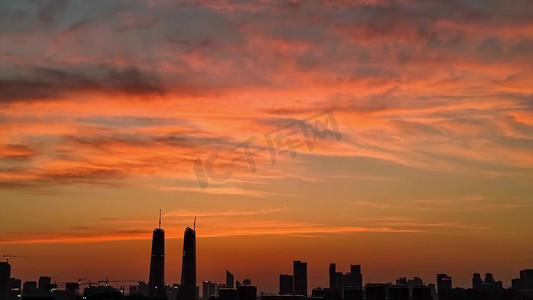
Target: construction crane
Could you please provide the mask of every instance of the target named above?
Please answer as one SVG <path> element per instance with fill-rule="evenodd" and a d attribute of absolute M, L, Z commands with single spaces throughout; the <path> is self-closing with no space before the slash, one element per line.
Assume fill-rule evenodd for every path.
<path fill-rule="evenodd" d="M 87 279 L 88 278 L 80 278 L 78 279 L 78 283 L 81 287 L 82 284 L 88 284 L 89 288 L 90 287 L 94 285 L 97 285 L 97 283 Z M 86 282 L 82 281 L 84 280 L 89 280 Z"/>
<path fill-rule="evenodd" d="M 29 257 L 27 256 L 17 255 L 13 255 L 5 254 L 7 255 L 2 255 L 3 258 L 6 258 L 6 262 L 9 263 L 9 259 L 15 257 L 19 258 L 22 257 Z"/>
<path fill-rule="evenodd" d="M 109 278 L 107 277 L 105 278 L 107 279 L 98 281 L 98 284 L 103 283 L 105 283 L 105 286 L 108 286 L 109 282 L 118 283 L 122 283 L 133 282 L 137 283 L 141 280 L 109 280 Z"/>

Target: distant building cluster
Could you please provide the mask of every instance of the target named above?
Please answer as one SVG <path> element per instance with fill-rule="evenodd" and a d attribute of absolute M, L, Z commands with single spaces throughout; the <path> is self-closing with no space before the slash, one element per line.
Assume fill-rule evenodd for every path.
<path fill-rule="evenodd" d="M 452 278 L 446 274 L 437 274 L 435 283 L 425 284 L 418 276 L 411 279 L 402 277 L 391 283 L 367 283 L 363 285 L 363 277 L 360 265 L 351 265 L 348 273 L 337 272 L 335 262 L 329 265 L 329 286 L 326 288 L 314 287 L 308 295 L 307 272 L 307 262 L 293 261 L 293 274 L 279 274 L 279 294 L 258 294 L 257 287 L 253 285 L 251 279 L 245 279 L 239 282 L 231 272 L 226 271 L 225 282 L 220 284 L 206 280 L 202 282 L 202 295 L 200 299 L 200 289 L 196 282 L 196 228 L 186 228 L 184 234 L 181 277 L 181 284 L 166 284 L 164 278 L 165 244 L 165 235 L 159 220 L 159 226 L 153 232 L 149 279 L 147 283 L 141 280 L 134 285 L 126 285 L 129 281 L 113 281 L 108 279 L 95 282 L 80 279 L 76 282 L 66 282 L 61 290 L 57 283 L 53 282 L 51 277 L 41 276 L 38 281 L 27 281 L 21 284 L 21 280 L 11 277 L 11 265 L 7 262 L 0 262 L 0 300 L 84 300 L 154 300 L 326 300 L 504 300 L 533 300 L 533 269 L 521 270 L 519 278 L 513 279 L 511 288 L 504 289 L 501 281 L 496 281 L 491 273 L 486 273 L 483 279 L 479 273 L 473 273 L 471 288 L 453 288 Z M 112 287 L 111 284 L 119 284 L 118 288 Z"/>

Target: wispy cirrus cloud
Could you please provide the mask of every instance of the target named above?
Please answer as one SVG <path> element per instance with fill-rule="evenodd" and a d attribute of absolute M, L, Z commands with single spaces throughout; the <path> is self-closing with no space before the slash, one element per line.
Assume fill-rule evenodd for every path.
<path fill-rule="evenodd" d="M 234 210 L 222 211 L 201 211 L 181 210 L 177 210 L 165 212 L 164 216 L 167 217 L 219 217 L 248 215 L 265 214 L 280 212 L 288 209 L 285 207 L 281 208 L 268 208 L 259 210 L 241 211 Z"/>

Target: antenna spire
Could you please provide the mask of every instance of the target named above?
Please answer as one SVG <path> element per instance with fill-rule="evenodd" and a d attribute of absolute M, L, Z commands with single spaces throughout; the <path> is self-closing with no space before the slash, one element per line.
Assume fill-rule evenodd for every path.
<path fill-rule="evenodd" d="M 159 229 L 161 229 L 161 210 L 160 208 L 159 219 Z"/>
<path fill-rule="evenodd" d="M 195 230 L 196 216 L 195 216 L 193 224 L 193 231 L 195 231 Z"/>

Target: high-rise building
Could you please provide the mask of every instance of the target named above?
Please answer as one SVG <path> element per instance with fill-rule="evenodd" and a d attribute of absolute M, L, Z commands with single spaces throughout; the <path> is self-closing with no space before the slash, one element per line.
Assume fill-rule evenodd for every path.
<path fill-rule="evenodd" d="M 9 296 L 9 283 L 11 267 L 8 262 L 0 262 L 0 300 L 7 300 Z"/>
<path fill-rule="evenodd" d="M 51 282 L 51 278 L 49 277 L 41 276 L 38 281 L 38 288 L 41 294 L 47 294 L 51 293 L 51 288 L 50 290 Z"/>
<path fill-rule="evenodd" d="M 209 300 L 211 296 L 217 296 L 218 292 L 218 288 L 217 284 L 210 281 L 203 281 L 202 292 L 202 299 L 205 300 Z"/>
<path fill-rule="evenodd" d="M 284 274 L 280 274 L 279 281 L 279 295 L 292 295 L 294 291 L 293 290 L 293 276 L 291 275 Z"/>
<path fill-rule="evenodd" d="M 191 229 L 190 227 L 185 228 L 184 236 L 183 251 L 182 262 L 181 285 L 178 292 L 177 300 L 196 300 L 196 241 L 196 236 L 195 229 Z"/>
<path fill-rule="evenodd" d="M 294 285 L 293 290 L 295 295 L 302 295 L 306 297 L 307 297 L 307 262 L 295 261 L 293 263 Z"/>
<path fill-rule="evenodd" d="M 480 274 L 481 273 L 473 273 L 472 284 L 472 288 L 475 289 L 481 289 L 482 285 L 482 280 Z"/>
<path fill-rule="evenodd" d="M 9 297 L 12 299 L 20 298 L 21 292 L 21 280 L 16 278 L 10 278 L 9 281 L 8 285 L 9 291 Z"/>
<path fill-rule="evenodd" d="M 362 280 L 361 265 L 352 265 L 350 266 L 351 286 L 354 287 L 362 287 Z"/>
<path fill-rule="evenodd" d="M 520 278 L 521 288 L 524 289 L 533 289 L 533 269 L 526 269 L 520 271 Z"/>
<path fill-rule="evenodd" d="M 438 294 L 441 294 L 441 292 L 447 290 L 451 290 L 452 288 L 452 278 L 450 277 L 446 274 L 437 274 L 436 278 L 437 282 L 437 290 Z"/>
<path fill-rule="evenodd" d="M 234 275 L 230 272 L 227 269 L 226 271 L 226 283 L 225 287 L 228 288 L 234 288 Z"/>
<path fill-rule="evenodd" d="M 164 283 L 164 275 L 165 253 L 165 236 L 164 231 L 161 227 L 161 212 L 160 210 L 159 223 L 159 227 L 153 230 L 153 234 L 151 256 L 150 264 L 149 285 L 149 295 L 159 297 L 166 297 L 166 291 Z"/>
<path fill-rule="evenodd" d="M 330 263 L 329 268 L 329 287 L 330 289 L 334 289 L 336 288 L 335 283 L 336 263 Z"/>
<path fill-rule="evenodd" d="M 515 291 L 521 289 L 521 283 L 519 278 L 515 278 L 511 280 L 512 291 L 513 290 Z"/>

